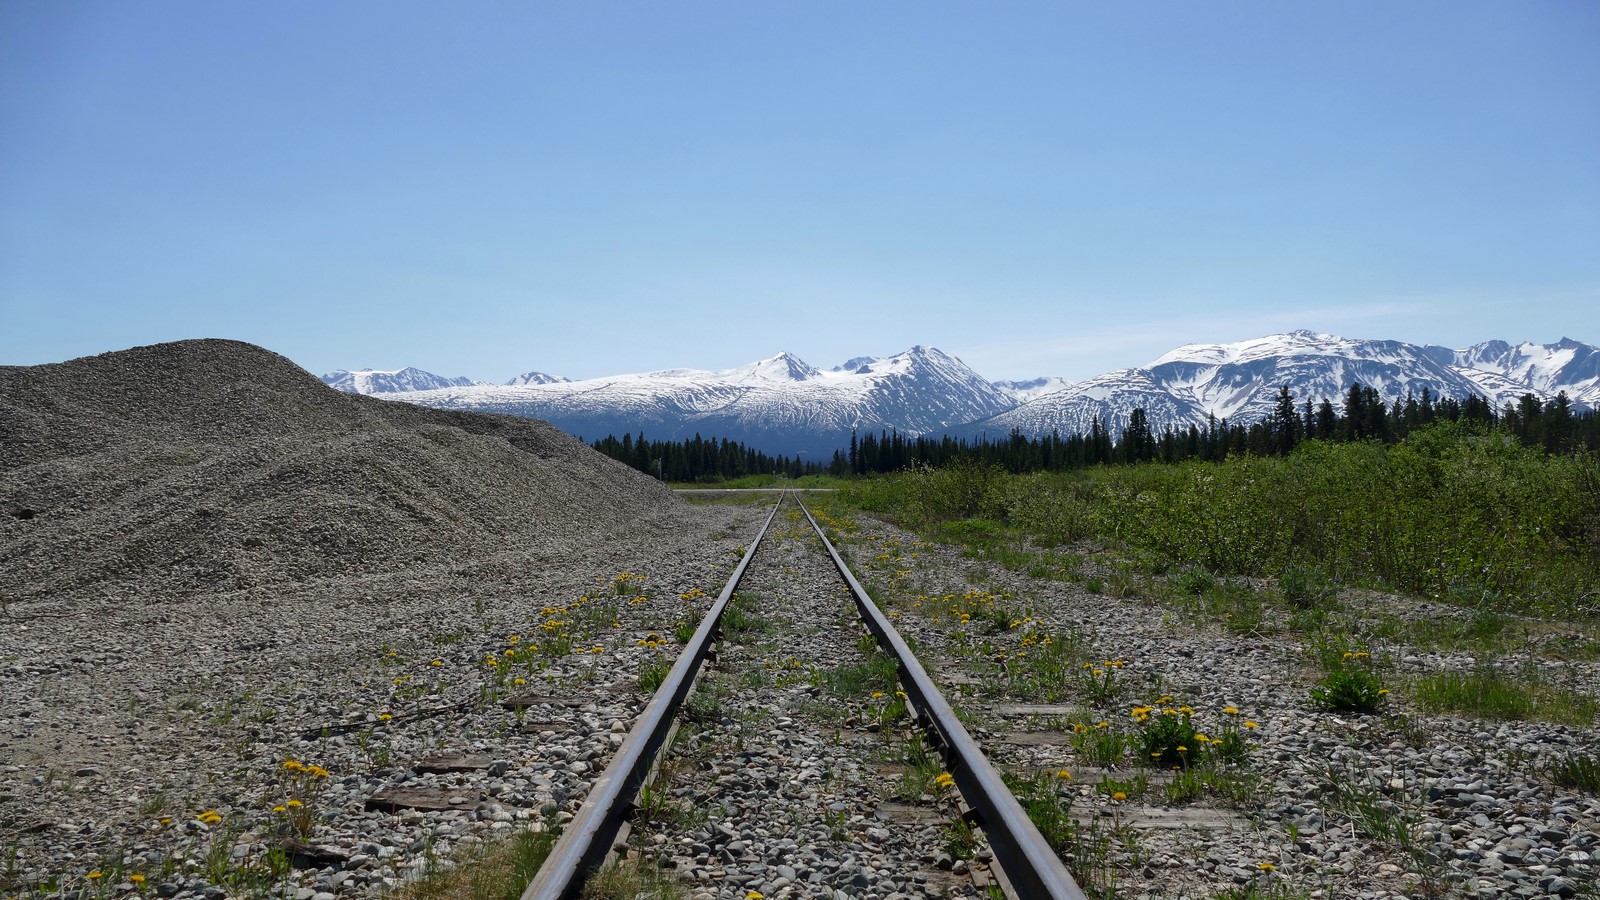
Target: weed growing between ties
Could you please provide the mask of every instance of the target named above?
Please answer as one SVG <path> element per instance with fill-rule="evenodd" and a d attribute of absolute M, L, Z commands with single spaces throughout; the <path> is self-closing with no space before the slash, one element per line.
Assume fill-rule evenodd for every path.
<path fill-rule="evenodd" d="M 508 837 L 465 851 L 466 855 L 450 867 L 431 866 L 422 877 L 399 888 L 391 895 L 397 900 L 516 900 L 544 863 L 559 836 L 558 829 L 542 824 L 536 828 L 520 830 Z"/>

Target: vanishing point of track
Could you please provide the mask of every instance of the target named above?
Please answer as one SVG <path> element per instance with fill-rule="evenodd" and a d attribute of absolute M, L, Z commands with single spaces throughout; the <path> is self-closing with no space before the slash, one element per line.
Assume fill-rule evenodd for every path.
<path fill-rule="evenodd" d="M 577 896 L 585 881 L 624 845 L 623 834 L 672 737 L 680 709 L 693 691 L 704 661 L 714 657 L 724 615 L 786 501 L 798 507 L 847 587 L 859 617 L 859 625 L 894 662 L 907 709 L 927 745 L 937 750 L 960 795 L 963 819 L 982 832 L 993 854 L 990 870 L 999 886 L 1010 896 L 1028 898 L 1083 898 L 1083 893 L 995 771 L 903 639 L 853 575 L 811 512 L 790 492 L 776 502 L 752 544 L 604 772 L 595 780 L 581 809 L 567 825 L 542 868 L 523 893 L 522 900 L 552 900 Z"/>

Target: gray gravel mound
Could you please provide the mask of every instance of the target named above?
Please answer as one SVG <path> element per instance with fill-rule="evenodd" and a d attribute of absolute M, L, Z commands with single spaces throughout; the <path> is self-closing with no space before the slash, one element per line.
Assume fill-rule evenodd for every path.
<path fill-rule="evenodd" d="M 544 423 L 515 417 L 427 409 L 338 392 L 279 355 L 249 344 L 222 340 L 191 340 L 130 349 L 56 364 L 0 368 L 0 581 L 7 601 L 66 596 L 170 596 L 231 591 L 290 581 L 380 573 L 507 551 L 545 555 L 673 526 L 687 507 L 657 482 L 609 459 Z"/>

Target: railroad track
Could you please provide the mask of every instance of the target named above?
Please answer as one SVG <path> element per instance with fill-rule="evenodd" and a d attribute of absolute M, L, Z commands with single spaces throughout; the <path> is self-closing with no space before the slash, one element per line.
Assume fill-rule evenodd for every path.
<path fill-rule="evenodd" d="M 798 496 L 786 493 L 775 503 L 760 532 L 535 877 L 521 900 L 572 898 L 607 861 L 630 855 L 646 870 L 681 879 L 695 896 L 988 896 L 993 889 L 1020 898 L 1081 898 L 1085 896 L 973 740 L 905 641 L 861 586 Z"/>

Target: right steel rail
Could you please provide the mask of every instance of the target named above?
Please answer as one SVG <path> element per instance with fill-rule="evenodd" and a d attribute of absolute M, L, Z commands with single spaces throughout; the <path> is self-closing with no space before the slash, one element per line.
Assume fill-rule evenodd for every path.
<path fill-rule="evenodd" d="M 797 500 L 850 589 L 864 623 L 882 647 L 896 659 L 901 682 L 912 703 L 925 717 L 924 725 L 932 738 L 941 744 L 945 760 L 961 794 L 985 834 L 1008 883 L 1019 898 L 1058 898 L 1062 900 L 1087 900 L 1083 892 L 973 740 L 907 644 L 862 587 L 804 503 Z"/>

